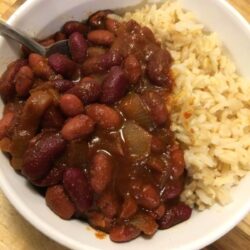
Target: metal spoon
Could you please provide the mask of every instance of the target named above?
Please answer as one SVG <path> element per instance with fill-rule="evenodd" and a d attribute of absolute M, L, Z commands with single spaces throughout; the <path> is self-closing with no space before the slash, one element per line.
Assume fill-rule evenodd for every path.
<path fill-rule="evenodd" d="M 0 35 L 6 36 L 14 40 L 28 48 L 33 52 L 47 57 L 48 56 L 55 53 L 59 53 L 67 55 L 70 55 L 68 44 L 68 40 L 63 40 L 55 43 L 50 46 L 46 47 L 45 47 L 41 45 L 33 39 L 28 36 L 21 31 L 12 27 L 5 22 L 0 19 Z"/>

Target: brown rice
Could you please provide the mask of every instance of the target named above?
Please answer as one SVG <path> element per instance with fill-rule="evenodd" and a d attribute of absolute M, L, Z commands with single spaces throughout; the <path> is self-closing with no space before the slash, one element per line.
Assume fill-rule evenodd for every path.
<path fill-rule="evenodd" d="M 230 188 L 237 184 L 250 168 L 250 82 L 237 74 L 234 64 L 225 53 L 216 34 L 205 32 L 203 25 L 198 22 L 193 13 L 184 11 L 178 1 L 168 1 L 160 7 L 153 5 L 148 5 L 131 13 L 126 13 L 125 19 L 133 19 L 143 25 L 150 27 L 162 44 L 170 50 L 174 60 L 172 68 L 176 81 L 173 99 L 174 103 L 174 108 L 172 115 L 172 129 L 175 133 L 177 138 L 182 144 L 185 150 L 185 159 L 190 180 L 183 193 L 182 198 L 188 204 L 201 210 L 212 205 L 217 202 L 223 205 L 230 202 Z"/>

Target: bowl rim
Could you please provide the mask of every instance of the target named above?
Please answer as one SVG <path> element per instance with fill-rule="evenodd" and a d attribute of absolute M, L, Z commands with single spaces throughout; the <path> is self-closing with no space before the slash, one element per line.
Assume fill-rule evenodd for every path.
<path fill-rule="evenodd" d="M 4 177 L 0 170 L 0 187 L 7 198 L 10 202 L 15 208 L 22 216 L 26 220 L 33 226 L 38 230 L 51 239 L 62 245 L 72 249 L 97 250 L 101 249 L 90 246 L 67 237 L 53 228 L 46 222 L 39 218 L 39 216 L 30 209 L 25 204 L 20 197 L 16 196 L 15 191 Z M 250 200 L 242 207 L 238 211 L 229 221 L 203 237 L 192 242 L 188 245 L 178 248 L 180 250 L 196 249 L 200 249 L 210 244 L 218 239 L 228 232 L 237 224 L 243 219 L 250 210 Z M 213 0 L 213 4 L 221 5 L 232 17 L 236 19 L 247 32 L 250 40 L 250 25 L 246 19 L 226 0 Z M 26 0 L 12 15 L 8 20 L 7 23 L 13 26 L 18 18 L 23 16 L 32 9 L 34 5 L 43 0 Z"/>

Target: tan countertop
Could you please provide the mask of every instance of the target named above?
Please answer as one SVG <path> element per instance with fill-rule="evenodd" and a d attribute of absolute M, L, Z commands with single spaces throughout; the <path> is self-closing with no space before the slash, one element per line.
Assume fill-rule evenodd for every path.
<path fill-rule="evenodd" d="M 66 249 L 48 238 L 42 234 L 22 218 L 9 202 L 0 190 L 0 250 L 66 250 Z M 204 250 L 246 250 L 250 249 L 250 214 L 245 219 L 226 235 L 211 245 L 205 248 Z M 0 17 L 6 19 L 26 0 L 0 0 Z M 229 0 L 235 8 L 237 8 L 250 22 L 250 0 Z"/>

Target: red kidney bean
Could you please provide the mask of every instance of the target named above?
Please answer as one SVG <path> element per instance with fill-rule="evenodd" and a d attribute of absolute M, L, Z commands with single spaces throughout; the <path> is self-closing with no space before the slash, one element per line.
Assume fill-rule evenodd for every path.
<path fill-rule="evenodd" d="M 182 150 L 180 149 L 178 145 L 175 145 L 171 148 L 170 153 L 170 157 L 171 159 L 173 176 L 176 178 L 180 177 L 184 172 L 185 166 L 184 154 Z"/>
<path fill-rule="evenodd" d="M 88 27 L 84 24 L 77 21 L 69 21 L 65 23 L 62 29 L 62 32 L 67 35 L 65 36 L 70 36 L 72 33 L 77 32 L 84 34 L 88 31 Z"/>
<path fill-rule="evenodd" d="M 102 28 L 104 27 L 104 23 L 106 18 L 108 14 L 112 13 L 112 11 L 110 10 L 101 10 L 103 11 L 98 11 L 92 14 L 88 19 L 87 23 L 91 26 L 95 28 Z"/>
<path fill-rule="evenodd" d="M 104 71 L 104 67 L 101 60 L 101 56 L 94 56 L 96 57 L 91 57 L 86 60 L 85 61 L 83 64 L 81 69 L 83 74 L 86 76 L 92 74 L 98 73 L 102 73 Z"/>
<path fill-rule="evenodd" d="M 83 213 L 87 211 L 91 206 L 93 201 L 92 192 L 89 186 L 89 184 L 85 175 L 79 168 L 69 168 L 65 170 L 63 178 L 63 185 L 67 193 L 76 206 L 77 210 L 81 213 Z"/>
<path fill-rule="evenodd" d="M 166 170 L 166 166 L 164 162 L 162 162 L 164 161 L 160 159 L 159 156 L 150 156 L 147 162 L 147 166 L 151 169 L 161 173 L 162 172 L 165 170 Z"/>
<path fill-rule="evenodd" d="M 78 32 L 75 32 L 70 35 L 68 43 L 69 43 L 69 47 L 72 58 L 75 62 L 79 63 L 83 63 L 84 59 L 85 60 L 87 53 L 87 46 L 88 48 L 87 42 L 84 38 L 82 34 Z"/>
<path fill-rule="evenodd" d="M 24 97 L 28 95 L 33 83 L 34 77 L 34 75 L 30 67 L 28 66 L 23 66 L 18 72 L 15 78 L 15 82 L 16 82 L 15 86 L 16 90 L 18 96 L 20 96 Z"/>
<path fill-rule="evenodd" d="M 29 65 L 33 71 L 35 75 L 45 80 L 49 80 L 49 78 L 53 76 L 55 74 L 51 67 L 48 64 L 46 58 L 38 54 L 33 53 L 29 55 Z"/>
<path fill-rule="evenodd" d="M 19 130 L 23 131 L 27 131 L 27 136 L 28 134 L 31 139 L 37 132 L 40 124 L 41 119 L 45 112 L 52 103 L 54 102 L 53 97 L 51 93 L 47 91 L 38 91 L 31 93 L 30 97 L 27 99 L 25 103 L 21 114 L 20 119 L 18 126 L 19 126 Z"/>
<path fill-rule="evenodd" d="M 64 125 L 61 131 L 62 137 L 66 140 L 71 140 L 80 138 L 85 137 L 92 133 L 94 130 L 94 126 L 95 124 L 93 120 L 89 117 L 85 115 L 81 114 L 82 115 L 78 115 L 68 120 Z"/>
<path fill-rule="evenodd" d="M 62 185 L 57 185 L 55 186 L 49 187 L 46 192 L 45 198 L 48 206 L 53 212 L 63 219 L 65 219 L 66 220 L 71 218 L 75 213 L 75 207 L 73 203 L 71 202 L 69 198 L 66 194 Z"/>
<path fill-rule="evenodd" d="M 138 208 L 136 201 L 131 197 L 129 196 L 127 197 L 125 197 L 124 201 L 121 208 L 120 218 L 123 219 L 129 219 L 131 217 L 137 212 Z"/>
<path fill-rule="evenodd" d="M 105 105 L 99 104 L 91 104 L 86 107 L 86 114 L 92 118 L 102 129 L 112 130 L 120 128 L 122 121 L 122 119 L 119 113 L 114 109 Z"/>
<path fill-rule="evenodd" d="M 5 102 L 10 100 L 13 96 L 15 93 L 15 82 L 14 82 L 16 75 L 20 69 L 22 67 L 27 64 L 27 60 L 19 59 L 15 61 L 8 65 L 6 71 L 5 71 L 0 79 L 0 94 L 2 98 Z"/>
<path fill-rule="evenodd" d="M 51 82 L 52 86 L 61 93 L 65 92 L 70 89 L 74 87 L 75 86 L 74 83 L 68 80 L 61 79 L 57 79 L 52 81 Z"/>
<path fill-rule="evenodd" d="M 125 74 L 120 67 L 116 66 L 112 67 L 110 71 L 104 81 L 103 84 L 102 88 L 103 88 L 102 94 L 100 100 L 103 103 L 108 104 L 112 104 L 119 100 L 127 93 L 128 89 L 129 82 Z"/>
<path fill-rule="evenodd" d="M 170 181 L 169 180 L 165 186 L 164 191 L 162 195 L 162 198 L 166 201 L 176 198 L 180 195 L 184 188 L 184 184 L 182 179 L 178 178 L 180 179 Z"/>
<path fill-rule="evenodd" d="M 106 18 L 105 22 L 105 26 L 107 30 L 115 34 L 116 34 L 120 26 L 120 23 L 117 21 L 113 19 L 107 18 Z"/>
<path fill-rule="evenodd" d="M 133 183 L 131 187 L 133 195 L 138 204 L 147 209 L 153 209 L 159 206 L 160 202 L 160 196 L 156 188 L 150 184 L 143 185 L 142 183 L 136 182 L 134 183 Z"/>
<path fill-rule="evenodd" d="M 65 94 L 61 96 L 60 101 L 60 107 L 64 114 L 70 117 L 71 115 L 72 117 L 80 114 L 83 113 L 84 109 L 84 107 L 81 101 L 77 96 L 70 94 Z"/>
<path fill-rule="evenodd" d="M 37 180 L 45 177 L 49 172 L 53 166 L 53 162 L 64 150 L 66 146 L 66 143 L 59 134 L 50 133 L 48 134 L 41 134 L 34 138 L 30 143 L 26 151 L 24 156 L 24 160 L 22 168 L 22 172 L 24 176 L 26 176 L 30 180 Z"/>
<path fill-rule="evenodd" d="M 144 49 L 144 52 L 146 56 L 146 58 L 145 58 L 148 63 L 150 59 L 153 54 L 156 54 L 159 49 L 159 46 L 155 45 L 157 44 L 150 43 L 146 45 Z M 147 70 L 147 68 L 145 69 Z M 145 72 L 147 73 L 147 71 Z"/>
<path fill-rule="evenodd" d="M 84 75 L 88 75 L 98 73 L 102 73 L 114 66 L 119 66 L 122 62 L 123 58 L 121 54 L 119 52 L 113 51 L 108 51 L 108 52 L 102 55 L 97 56 L 93 57 L 90 58 L 85 61 L 82 66 L 82 71 Z"/>
<path fill-rule="evenodd" d="M 93 57 L 97 57 L 105 54 L 106 53 L 106 49 L 102 47 L 88 47 L 87 52 L 87 57 L 89 58 Z"/>
<path fill-rule="evenodd" d="M 7 134 L 8 130 L 11 126 L 13 122 L 14 118 L 14 113 L 10 112 L 7 113 L 6 112 L 0 121 L 0 140 L 4 138 Z"/>
<path fill-rule="evenodd" d="M 111 32 L 107 30 L 103 30 L 102 29 L 98 30 L 94 30 L 89 32 L 87 37 L 89 41 L 97 45 L 103 45 L 108 46 L 112 44 L 115 38 L 114 34 Z"/>
<path fill-rule="evenodd" d="M 157 45 L 157 42 L 153 33 L 148 27 L 144 26 L 143 28 L 142 26 L 142 31 L 145 37 L 151 41 L 152 43 L 156 43 Z"/>
<path fill-rule="evenodd" d="M 148 211 L 151 216 L 156 220 L 158 220 L 162 218 L 165 213 L 166 209 L 165 205 L 163 204 L 160 205 L 160 206 L 153 210 L 149 211 Z"/>
<path fill-rule="evenodd" d="M 179 223 L 189 219 L 191 215 L 192 211 L 192 209 L 185 204 L 180 202 L 176 205 L 172 207 L 169 209 L 167 209 L 163 217 L 159 220 L 158 219 L 159 228 L 162 229 L 166 229 L 171 227 Z"/>
<path fill-rule="evenodd" d="M 103 152 L 97 152 L 94 156 L 90 164 L 90 183 L 93 189 L 96 193 L 102 193 L 110 182 L 111 181 L 113 165 L 110 156 L 109 156 Z"/>
<path fill-rule="evenodd" d="M 164 102 L 162 98 L 157 92 L 153 91 L 147 91 L 143 93 L 142 98 L 148 107 L 153 120 L 156 124 L 160 126 L 165 124 L 168 120 L 168 114 L 165 103 Z"/>
<path fill-rule="evenodd" d="M 62 32 L 56 32 L 54 36 L 54 38 L 56 42 L 64 40 L 68 39 L 67 38 L 66 34 Z"/>
<path fill-rule="evenodd" d="M 48 58 L 48 62 L 50 66 L 54 69 L 54 71 L 60 74 L 66 78 L 71 78 L 75 72 L 76 72 L 77 68 L 76 64 L 66 56 L 58 53 L 57 53 L 50 55 Z"/>
<path fill-rule="evenodd" d="M 88 215 L 88 221 L 90 225 L 97 229 L 99 229 L 106 232 L 109 232 L 112 225 L 112 219 L 107 217 L 102 214 L 98 212 L 90 212 Z"/>
<path fill-rule="evenodd" d="M 169 70 L 171 65 L 172 59 L 170 53 L 165 50 L 159 49 L 154 53 L 150 56 L 149 61 L 147 65 L 147 74 L 149 78 L 151 81 L 151 83 L 159 86 L 163 86 L 171 88 L 171 81 L 169 77 Z"/>
<path fill-rule="evenodd" d="M 127 242 L 132 240 L 138 237 L 140 234 L 141 233 L 140 230 L 135 227 L 131 225 L 120 225 L 113 227 L 110 232 L 110 238 L 112 241 L 121 243 L 122 242 Z"/>
<path fill-rule="evenodd" d="M 155 136 L 153 136 L 151 142 L 151 151 L 155 153 L 162 153 L 166 150 L 166 146 L 164 142 L 159 138 Z"/>
<path fill-rule="evenodd" d="M 101 57 L 101 61 L 104 69 L 107 70 L 114 66 L 118 66 L 121 65 L 122 61 L 123 61 L 123 57 L 119 52 L 115 51 L 109 51 Z"/>
<path fill-rule="evenodd" d="M 42 119 L 41 120 L 41 124 L 42 128 L 51 129 L 51 128 L 60 129 L 62 128 L 64 122 L 64 118 L 61 112 L 58 108 L 53 105 L 47 109 L 43 115 Z"/>
<path fill-rule="evenodd" d="M 132 218 L 130 223 L 146 235 L 148 236 L 152 236 L 157 230 L 158 229 L 158 225 L 155 220 L 154 218 L 149 215 L 145 213 L 138 213 Z"/>
<path fill-rule="evenodd" d="M 63 165 L 55 165 L 50 171 L 47 176 L 42 179 L 32 181 L 32 182 L 35 186 L 44 187 L 53 186 L 62 182 L 64 170 L 65 170 L 65 166 Z"/>
<path fill-rule="evenodd" d="M 116 216 L 119 210 L 119 205 L 118 201 L 116 197 L 113 193 L 109 192 L 104 192 L 106 193 L 103 193 L 97 202 L 97 204 L 103 214 L 109 218 L 112 218 Z"/>
<path fill-rule="evenodd" d="M 144 185 L 142 189 L 141 195 L 138 200 L 138 203 L 144 207 L 150 209 L 152 209 L 158 206 L 160 202 L 160 198 L 158 193 L 156 189 L 151 185 Z"/>
<path fill-rule="evenodd" d="M 124 64 L 124 70 L 126 74 L 127 77 L 132 84 L 136 84 L 140 78 L 142 74 L 142 71 L 141 66 L 139 62 L 136 57 L 132 54 L 131 54 L 125 59 Z"/>
<path fill-rule="evenodd" d="M 84 104 L 88 104 L 97 101 L 100 95 L 101 91 L 101 87 L 100 85 L 95 79 L 91 78 L 83 78 L 79 83 L 72 88 L 67 91 L 68 94 L 72 94 L 77 96 Z"/>

